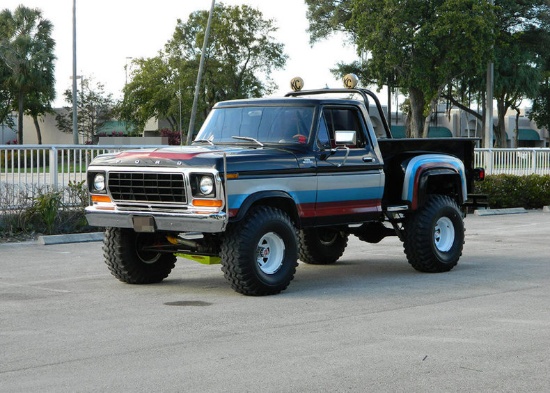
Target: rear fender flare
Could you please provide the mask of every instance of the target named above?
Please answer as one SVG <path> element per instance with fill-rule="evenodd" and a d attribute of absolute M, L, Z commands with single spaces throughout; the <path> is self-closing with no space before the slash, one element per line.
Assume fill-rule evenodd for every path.
<path fill-rule="evenodd" d="M 462 204 L 467 198 L 467 189 L 465 169 L 462 161 L 454 156 L 439 154 L 426 154 L 414 157 L 406 164 L 402 195 L 402 200 L 406 202 L 410 205 L 411 209 L 415 210 L 420 206 L 427 192 L 428 185 L 433 177 L 438 176 L 452 176 L 456 187 L 460 187 L 457 191 L 458 197 L 457 203 Z"/>

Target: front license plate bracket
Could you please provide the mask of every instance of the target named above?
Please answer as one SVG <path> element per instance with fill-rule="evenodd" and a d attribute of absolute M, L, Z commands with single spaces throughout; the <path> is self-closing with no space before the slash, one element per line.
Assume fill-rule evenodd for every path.
<path fill-rule="evenodd" d="M 150 216 L 134 216 L 132 217 L 134 229 L 135 232 L 146 233 L 152 233 L 156 231 L 156 229 L 154 217 Z"/>

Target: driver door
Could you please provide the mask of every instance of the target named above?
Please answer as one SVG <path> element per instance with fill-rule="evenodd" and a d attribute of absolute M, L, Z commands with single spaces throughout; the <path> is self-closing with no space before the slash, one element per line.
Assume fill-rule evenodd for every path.
<path fill-rule="evenodd" d="M 318 185 L 316 203 L 316 225 L 332 225 L 366 221 L 370 218 L 378 217 L 382 211 L 381 203 L 384 187 L 384 179 L 383 164 L 375 152 L 372 143 L 367 136 L 365 124 L 362 113 L 356 106 L 327 106 L 321 111 L 317 137 L 317 145 L 319 152 L 317 159 L 317 169 Z M 339 142 L 335 136 L 345 136 L 345 141 Z"/>

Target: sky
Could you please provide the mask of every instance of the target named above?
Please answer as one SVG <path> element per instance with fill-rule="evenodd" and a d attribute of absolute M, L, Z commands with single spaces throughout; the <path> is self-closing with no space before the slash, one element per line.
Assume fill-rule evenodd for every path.
<path fill-rule="evenodd" d="M 125 66 L 134 58 L 147 58 L 156 56 L 173 34 L 178 18 L 186 21 L 191 13 L 197 10 L 210 10 L 212 0 L 158 0 L 154 2 L 129 0 L 76 0 L 77 74 L 104 84 L 106 91 L 112 93 L 115 99 L 119 99 L 126 79 Z M 280 86 L 275 95 L 283 95 L 290 90 L 290 80 L 296 76 L 302 76 L 306 89 L 342 86 L 341 81 L 334 78 L 329 71 L 339 62 L 350 62 L 358 58 L 354 49 L 346 40 L 345 35 L 337 35 L 313 45 L 309 44 L 308 24 L 305 3 L 300 0 L 224 0 L 215 2 L 230 5 L 247 4 L 261 11 L 265 19 L 273 19 L 278 29 L 274 38 L 285 45 L 285 53 L 289 56 L 285 69 L 272 73 L 272 79 Z M 72 88 L 73 50 L 73 0 L 2 0 L 0 8 L 14 10 L 21 4 L 29 8 L 39 8 L 44 18 L 50 20 L 54 27 L 52 36 L 56 43 L 56 99 L 53 107 L 64 106 L 63 91 Z"/>

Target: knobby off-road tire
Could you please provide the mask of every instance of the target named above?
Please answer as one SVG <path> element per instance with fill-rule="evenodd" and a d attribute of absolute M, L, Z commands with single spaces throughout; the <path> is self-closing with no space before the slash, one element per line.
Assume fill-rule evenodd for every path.
<path fill-rule="evenodd" d="M 299 259 L 304 262 L 310 264 L 325 265 L 335 263 L 343 254 L 348 242 L 348 235 L 343 232 L 329 228 L 312 228 L 299 231 Z"/>
<path fill-rule="evenodd" d="M 158 234 L 150 234 L 136 233 L 132 229 L 118 228 L 107 228 L 104 238 L 103 248 L 105 261 L 112 275 L 123 282 L 133 284 L 147 284 L 160 282 L 167 277 L 175 265 L 176 260 L 176 256 L 172 254 L 158 253 L 144 250 L 143 247 L 155 244 Z"/>
<path fill-rule="evenodd" d="M 405 231 L 404 250 L 408 260 L 414 269 L 423 272 L 437 273 L 450 271 L 457 264 L 462 252 L 464 241 L 464 228 L 463 217 L 455 201 L 448 196 L 440 195 L 431 195 L 420 209 L 408 218 L 405 223 Z"/>
<path fill-rule="evenodd" d="M 252 209 L 244 219 L 228 228 L 223 239 L 221 247 L 222 270 L 225 277 L 235 291 L 245 295 L 259 296 L 276 294 L 287 288 L 294 276 L 297 264 L 297 240 L 296 229 L 288 216 L 281 210 L 265 206 L 260 206 Z"/>

